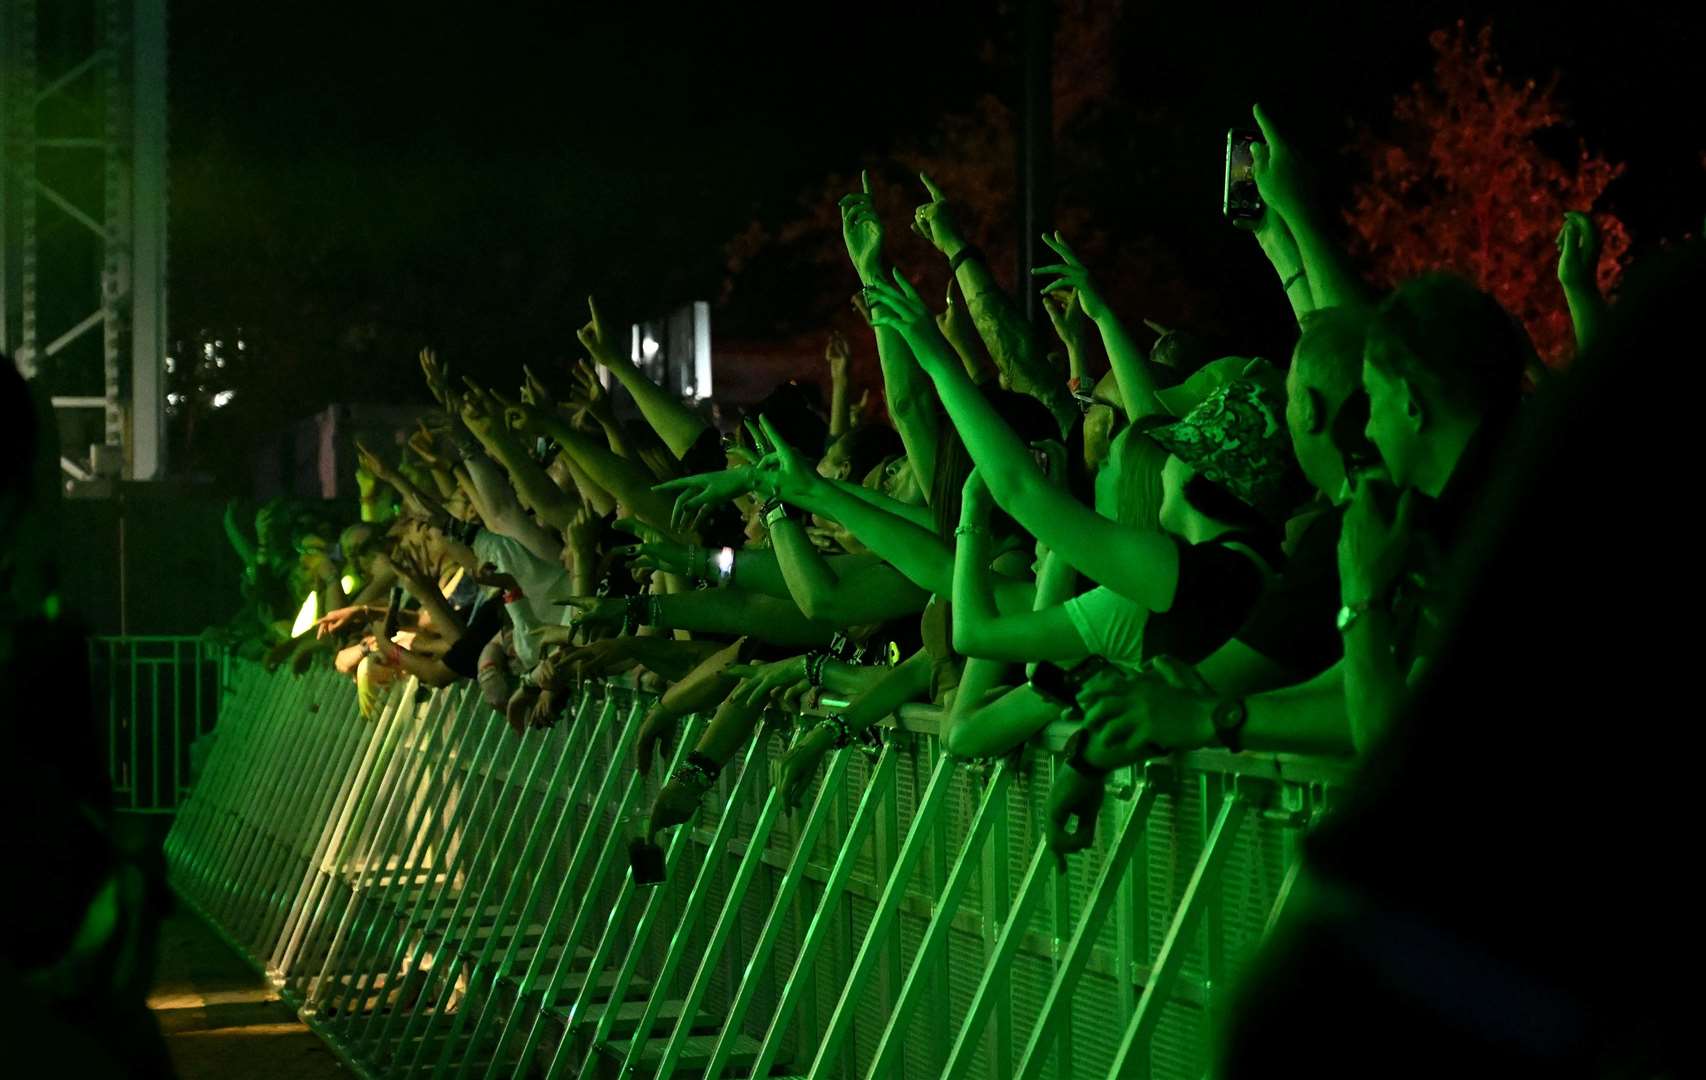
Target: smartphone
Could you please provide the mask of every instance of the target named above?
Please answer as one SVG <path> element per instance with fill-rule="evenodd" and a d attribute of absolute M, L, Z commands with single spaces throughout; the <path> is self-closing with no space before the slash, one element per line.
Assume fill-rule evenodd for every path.
<path fill-rule="evenodd" d="M 1260 133 L 1239 129 L 1230 129 L 1227 134 L 1226 162 L 1223 201 L 1223 213 L 1234 226 L 1252 230 L 1261 217 L 1264 209 L 1253 175 L 1252 144 L 1260 140 Z"/>
<path fill-rule="evenodd" d="M 1092 656 L 1067 669 L 1048 662 L 1039 663 L 1029 681 L 1030 686 L 1040 695 L 1063 706 L 1075 708 L 1080 687 L 1111 663 L 1104 657 Z"/>

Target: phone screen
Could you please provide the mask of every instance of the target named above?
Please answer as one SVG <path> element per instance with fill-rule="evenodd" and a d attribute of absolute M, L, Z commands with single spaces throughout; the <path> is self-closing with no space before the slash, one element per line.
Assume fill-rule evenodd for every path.
<path fill-rule="evenodd" d="M 1242 227 L 1251 228 L 1264 210 L 1254 178 L 1252 145 L 1259 137 L 1255 132 L 1232 129 L 1227 135 L 1226 167 L 1223 206 L 1225 216 Z"/>
<path fill-rule="evenodd" d="M 1246 182 L 1253 183 L 1253 156 L 1251 150 L 1252 142 L 1246 136 L 1235 139 L 1229 151 L 1228 175 L 1231 182 L 1235 184 Z"/>

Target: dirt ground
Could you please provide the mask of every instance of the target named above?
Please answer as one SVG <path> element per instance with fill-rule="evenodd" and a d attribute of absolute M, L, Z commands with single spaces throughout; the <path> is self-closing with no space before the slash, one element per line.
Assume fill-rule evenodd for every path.
<path fill-rule="evenodd" d="M 162 925 L 157 973 L 148 1003 L 160 1025 L 179 1076 L 184 1080 L 311 1080 L 352 1075 L 265 982 L 206 927 L 195 915 L 181 907 Z"/>

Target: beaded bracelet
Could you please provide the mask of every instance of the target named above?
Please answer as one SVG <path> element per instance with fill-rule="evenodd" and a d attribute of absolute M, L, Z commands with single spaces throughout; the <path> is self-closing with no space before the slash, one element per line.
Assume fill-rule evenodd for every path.
<path fill-rule="evenodd" d="M 695 751 L 688 753 L 684 761 L 671 775 L 671 780 L 686 784 L 697 783 L 707 790 L 714 785 L 720 766 L 699 752 Z"/>
<path fill-rule="evenodd" d="M 829 659 L 829 654 L 823 651 L 819 651 L 808 654 L 805 661 L 805 674 L 810 687 L 821 689 L 823 684 L 822 679 L 824 667 Z"/>

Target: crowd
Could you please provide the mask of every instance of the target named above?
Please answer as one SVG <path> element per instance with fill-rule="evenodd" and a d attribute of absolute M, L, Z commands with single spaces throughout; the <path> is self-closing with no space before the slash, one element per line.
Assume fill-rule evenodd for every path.
<path fill-rule="evenodd" d="M 962 208 L 927 178 L 911 225 L 939 251 L 952 279 L 945 311 L 936 312 L 888 261 L 868 179 L 838 203 L 860 309 L 880 357 L 887 420 L 849 403 L 846 340 L 829 340 L 830 405 L 805 384 L 785 381 L 729 432 L 647 379 L 595 305 L 577 337 L 588 355 L 558 380 L 525 369 L 516 394 L 457 378 L 428 350 L 420 369 L 439 408 L 422 417 L 400 463 L 361 450 L 362 520 L 337 528 L 270 505 L 251 540 L 229 528 L 249 568 L 247 629 L 274 663 L 328 662 L 355 681 L 369 715 L 386 683 L 409 675 L 432 687 L 469 679 L 519 736 L 554 723 L 578 678 L 629 674 L 660 694 L 637 738 L 637 769 L 649 773 L 692 713 L 712 718 L 662 787 L 631 850 L 637 876 L 660 866 L 655 837 L 688 821 L 768 710 L 797 723 L 771 779 L 791 806 L 800 803 L 832 749 L 877 744 L 883 720 L 910 702 L 939 706 L 943 749 L 960 759 L 1005 756 L 1056 722 L 1072 725 L 1049 797 L 1048 841 L 1063 858 L 1090 845 L 1110 772 L 1198 747 L 1357 757 L 1396 793 L 1417 757 L 1392 759 L 1419 701 L 1445 701 L 1435 670 L 1464 671 L 1454 628 L 1477 607 L 1475 552 L 1502 552 L 1513 528 L 1510 460 L 1543 469 L 1536 416 L 1560 431 L 1580 429 L 1582 374 L 1549 374 L 1518 321 L 1465 279 L 1439 272 L 1379 292 L 1356 273 L 1310 191 L 1295 152 L 1258 107 L 1252 171 L 1257 193 L 1234 218 L 1269 262 L 1298 324 L 1290 357 L 1214 356 L 1194 334 L 1130 319 L 1060 233 L 1043 237 L 1059 260 L 1036 271 L 1049 326 L 1032 326 L 961 228 Z M 1557 274 L 1584 358 L 1621 355 L 1633 340 L 1597 287 L 1595 229 L 1583 213 L 1561 221 Z M 1431 947 L 1420 938 L 1395 970 L 1360 971 L 1361 985 L 1381 985 Z M 1323 850 L 1374 842 L 1351 820 Z M 1379 953 L 1335 937 L 1332 947 L 1378 968 Z M 619 417 L 609 383 L 623 386 L 642 423 Z M 1478 954 L 1444 951 L 1433 962 L 1479 968 Z M 1271 984 L 1275 1017 L 1287 1002 L 1282 979 Z M 284 614 L 312 593 L 292 629 Z"/>
<path fill-rule="evenodd" d="M 278 502 L 262 507 L 252 541 L 230 517 L 226 528 L 246 564 L 244 637 L 300 671 L 320 656 L 356 682 L 369 715 L 384 684 L 407 675 L 434 687 L 469 678 L 518 733 L 552 724 L 576 678 L 632 672 L 662 694 L 639 736 L 638 767 L 647 772 L 689 713 L 713 718 L 657 798 L 643 842 L 687 820 L 767 709 L 845 702 L 794 734 L 773 778 L 791 804 L 801 799 L 829 750 L 878 739 L 878 723 L 910 701 L 940 706 L 944 749 L 963 758 L 1006 755 L 1063 717 L 1077 724 L 1051 792 L 1050 840 L 1063 855 L 1088 846 L 1109 771 L 1185 748 L 1356 755 L 1379 743 L 1440 645 L 1448 564 L 1499 449 L 1547 379 L 1521 326 L 1486 294 L 1450 274 L 1423 276 L 1381 296 L 1356 275 L 1310 196 L 1294 153 L 1258 107 L 1254 213 L 1236 218 L 1271 264 L 1299 327 L 1290 358 L 1211 356 L 1196 336 L 1126 320 L 1061 234 L 1043 237 L 1059 261 L 1035 271 L 1058 347 L 1030 325 L 955 220 L 960 208 L 928 178 L 912 224 L 946 259 L 953 283 L 940 314 L 888 263 L 868 181 L 839 201 L 844 239 L 880 361 L 889 423 L 849 404 L 846 340 L 831 337 L 829 408 L 808 384 L 782 383 L 729 434 L 646 378 L 594 304 L 578 337 L 587 354 L 556 384 L 527 368 L 517 394 L 455 378 L 429 349 L 419 363 L 439 408 L 422 417 L 398 463 L 361 448 L 361 520 L 340 528 Z M 1605 322 L 1591 221 L 1574 212 L 1561 224 L 1558 275 L 1584 349 Z M 619 418 L 607 381 L 625 388 L 644 423 Z"/>

